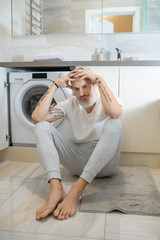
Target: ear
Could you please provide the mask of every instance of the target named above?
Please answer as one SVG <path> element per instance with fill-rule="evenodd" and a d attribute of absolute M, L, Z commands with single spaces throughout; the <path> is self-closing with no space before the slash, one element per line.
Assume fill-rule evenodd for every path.
<path fill-rule="evenodd" d="M 67 85 L 67 87 L 73 90 L 72 84 L 71 86 L 68 82 Z"/>

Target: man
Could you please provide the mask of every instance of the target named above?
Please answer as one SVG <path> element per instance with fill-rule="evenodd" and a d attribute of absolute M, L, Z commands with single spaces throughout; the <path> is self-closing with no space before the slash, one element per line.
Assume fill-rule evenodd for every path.
<path fill-rule="evenodd" d="M 39 220 L 52 213 L 59 220 L 63 220 L 73 216 L 77 210 L 79 199 L 87 185 L 96 177 L 104 177 L 112 175 L 117 171 L 121 148 L 121 141 L 122 129 L 120 120 L 118 119 L 122 113 L 122 108 L 102 77 L 93 73 L 84 67 L 75 69 L 65 76 L 55 81 L 41 99 L 38 104 L 32 115 L 33 120 L 37 122 L 35 131 L 37 142 L 37 146 L 41 161 L 49 183 L 50 183 L 50 193 L 48 199 L 43 207 L 37 210 L 35 219 Z M 80 177 L 72 186 L 68 194 L 66 195 L 61 182 L 61 177 L 60 173 L 59 162 L 74 174 Z M 50 108 L 50 104 L 58 87 L 65 88 L 67 87 L 73 89 L 75 96 L 72 97 L 58 104 L 54 108 Z M 69 123 L 70 129 L 70 140 L 64 139 L 53 126 L 51 123 L 61 118 L 65 118 Z"/>

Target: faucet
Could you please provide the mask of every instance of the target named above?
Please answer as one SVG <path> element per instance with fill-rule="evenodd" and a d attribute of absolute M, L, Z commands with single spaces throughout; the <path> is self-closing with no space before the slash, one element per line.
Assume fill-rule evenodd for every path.
<path fill-rule="evenodd" d="M 121 50 L 119 48 L 115 48 L 117 52 L 117 60 L 120 61 L 121 61 Z"/>

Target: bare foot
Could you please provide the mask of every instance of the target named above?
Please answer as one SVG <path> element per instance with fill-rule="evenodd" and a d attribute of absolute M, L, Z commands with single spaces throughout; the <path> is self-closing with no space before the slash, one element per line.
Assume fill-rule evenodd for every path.
<path fill-rule="evenodd" d="M 55 179 L 59 181 L 50 181 L 50 194 L 48 198 L 48 199 L 43 207 L 38 209 L 36 212 L 36 219 L 39 220 L 44 218 L 50 214 L 54 211 L 58 203 L 62 202 L 66 195 L 66 194 L 61 183 L 58 179 Z"/>
<path fill-rule="evenodd" d="M 79 198 L 82 194 L 83 191 L 85 187 L 88 183 L 83 180 L 84 179 L 80 179 L 75 183 L 73 184 L 71 189 L 62 202 L 58 204 L 58 205 L 53 214 L 59 220 L 64 220 L 69 218 L 70 217 L 74 216 L 77 210 L 78 206 Z"/>

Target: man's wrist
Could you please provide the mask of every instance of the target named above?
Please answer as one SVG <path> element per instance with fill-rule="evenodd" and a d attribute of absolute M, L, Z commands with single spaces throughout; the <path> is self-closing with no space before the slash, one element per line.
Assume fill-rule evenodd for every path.
<path fill-rule="evenodd" d="M 54 81 L 55 86 L 58 88 L 59 88 L 59 85 Z"/>

